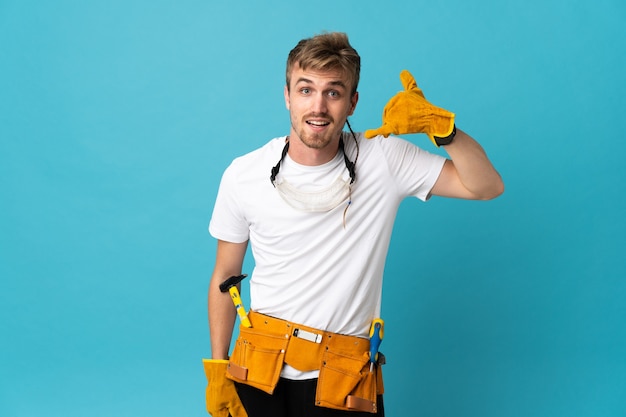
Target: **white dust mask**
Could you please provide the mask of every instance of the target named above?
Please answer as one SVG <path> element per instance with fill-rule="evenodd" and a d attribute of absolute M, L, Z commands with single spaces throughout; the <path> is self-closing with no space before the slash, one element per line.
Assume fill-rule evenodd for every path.
<path fill-rule="evenodd" d="M 284 179 L 279 183 L 275 181 L 274 184 L 279 194 L 287 204 L 298 210 L 308 212 L 324 212 L 332 210 L 345 200 L 350 196 L 350 183 L 339 176 L 332 184 L 318 191 L 302 191 L 297 188 Z"/>
<path fill-rule="evenodd" d="M 350 127 L 350 130 L 357 146 L 357 156 L 354 162 L 350 161 L 346 155 L 344 147 L 343 136 L 339 142 L 339 148 L 342 152 L 346 168 L 350 175 L 350 179 L 344 179 L 342 175 L 338 176 L 334 182 L 326 187 L 319 190 L 311 191 L 304 191 L 291 184 L 283 177 L 279 182 L 276 178 L 279 172 L 280 166 L 287 154 L 289 147 L 289 141 L 285 142 L 280 161 L 272 168 L 270 179 L 273 185 L 277 190 L 282 199 L 292 207 L 298 210 L 308 212 L 326 212 L 332 210 L 344 201 L 348 200 L 346 210 L 351 203 L 351 186 L 355 179 L 355 167 L 358 156 L 358 142 Z M 344 227 L 345 225 L 345 209 L 344 211 Z"/>

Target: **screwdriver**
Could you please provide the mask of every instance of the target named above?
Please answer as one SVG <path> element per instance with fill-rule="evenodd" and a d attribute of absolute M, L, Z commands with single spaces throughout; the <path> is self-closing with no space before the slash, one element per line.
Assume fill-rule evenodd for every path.
<path fill-rule="evenodd" d="M 370 337 L 370 372 L 373 372 L 373 368 L 378 359 L 379 354 L 378 350 L 383 338 L 384 330 L 384 321 L 379 318 L 373 320 L 371 325 L 369 337 Z"/>

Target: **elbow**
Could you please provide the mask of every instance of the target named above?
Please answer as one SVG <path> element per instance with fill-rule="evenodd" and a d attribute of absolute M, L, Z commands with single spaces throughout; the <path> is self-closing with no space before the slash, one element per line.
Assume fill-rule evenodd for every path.
<path fill-rule="evenodd" d="M 480 195 L 479 199 L 485 201 L 494 199 L 498 197 L 504 193 L 505 188 L 504 183 L 499 176 L 496 181 L 494 181 L 490 188 Z"/>

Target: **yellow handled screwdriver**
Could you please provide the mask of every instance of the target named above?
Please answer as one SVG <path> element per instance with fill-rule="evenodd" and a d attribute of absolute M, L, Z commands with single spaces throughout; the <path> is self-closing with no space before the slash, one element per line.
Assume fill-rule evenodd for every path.
<path fill-rule="evenodd" d="M 378 359 L 379 353 L 379 347 L 382 341 L 384 333 L 384 321 L 379 318 L 373 320 L 371 325 L 369 337 L 370 337 L 370 372 L 373 372 L 373 368 Z"/>
<path fill-rule="evenodd" d="M 246 327 L 251 328 L 252 326 L 244 307 L 237 286 L 243 279 L 247 277 L 247 274 L 243 274 L 238 276 L 232 276 L 220 284 L 219 288 L 222 293 L 229 292 L 232 300 L 234 304 L 242 325 Z"/>

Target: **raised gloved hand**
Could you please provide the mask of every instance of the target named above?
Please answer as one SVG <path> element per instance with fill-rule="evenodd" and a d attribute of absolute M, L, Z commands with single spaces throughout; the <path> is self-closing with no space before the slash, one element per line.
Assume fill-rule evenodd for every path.
<path fill-rule="evenodd" d="M 401 81 L 404 87 L 404 91 L 399 92 L 389 100 L 383 111 L 383 125 L 377 129 L 370 129 L 365 132 L 365 137 L 370 139 L 378 135 L 388 136 L 392 134 L 425 133 L 437 147 L 434 136 L 441 137 L 447 137 L 453 132 L 455 114 L 433 105 L 425 99 L 423 92 L 418 88 L 415 80 L 409 71 L 403 70 L 400 75 Z"/>
<path fill-rule="evenodd" d="M 204 368 L 208 383 L 206 390 L 206 407 L 208 412 L 214 417 L 247 417 L 247 414 L 240 400 L 233 382 L 225 377 L 228 364 L 228 360 L 213 360 L 203 359 Z"/>

